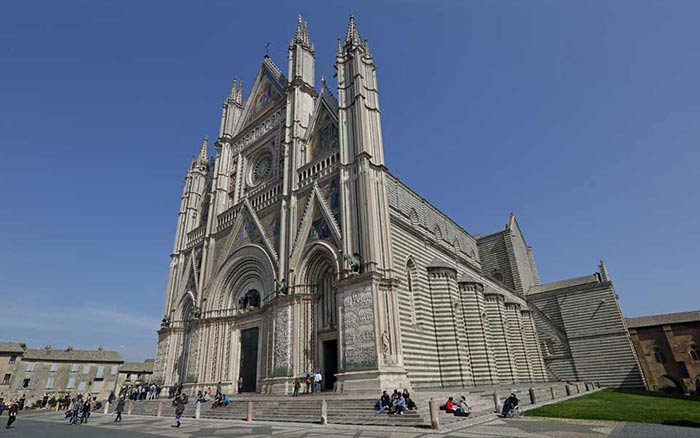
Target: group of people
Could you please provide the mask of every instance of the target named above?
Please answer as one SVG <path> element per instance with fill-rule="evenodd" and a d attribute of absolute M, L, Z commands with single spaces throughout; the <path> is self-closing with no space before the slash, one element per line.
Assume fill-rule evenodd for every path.
<path fill-rule="evenodd" d="M 293 384 L 293 397 L 299 397 L 300 391 L 303 383 L 305 389 L 303 393 L 308 394 L 315 392 L 322 392 L 322 383 L 323 379 L 322 375 L 318 369 L 315 370 L 308 372 L 303 373 L 300 377 L 295 377 Z"/>
<path fill-rule="evenodd" d="M 411 399 L 410 394 L 406 388 L 401 392 L 397 389 L 395 389 L 391 396 L 385 390 L 375 405 L 375 409 L 377 410 L 377 414 L 381 414 L 386 413 L 394 415 L 403 415 L 405 411 L 418 409 L 416 403 Z"/>
<path fill-rule="evenodd" d="M 449 397 L 445 404 L 440 408 L 442 409 L 443 407 L 446 413 L 450 413 L 456 416 L 468 416 L 470 412 L 470 408 L 468 404 L 464 395 L 462 395 L 459 399 L 455 401 L 453 397 Z"/>
<path fill-rule="evenodd" d="M 92 399 L 88 396 L 84 397 L 82 395 L 71 399 L 70 403 L 70 407 L 65 414 L 65 418 L 68 419 L 70 424 L 73 425 L 87 423 L 90 416 L 91 412 L 99 408 L 99 404 L 94 396 Z"/>
<path fill-rule="evenodd" d="M 140 384 L 136 385 L 132 385 L 124 386 L 120 389 L 119 396 L 122 396 L 129 400 L 150 400 L 159 399 L 162 389 L 159 385 L 153 384 Z"/>
<path fill-rule="evenodd" d="M 13 427 L 12 425 L 15 421 L 17 417 L 18 413 L 21 409 L 20 400 L 15 400 L 8 403 L 3 403 L 5 402 L 0 403 L 0 416 L 4 411 L 8 411 L 8 420 L 5 428 L 8 429 Z"/>

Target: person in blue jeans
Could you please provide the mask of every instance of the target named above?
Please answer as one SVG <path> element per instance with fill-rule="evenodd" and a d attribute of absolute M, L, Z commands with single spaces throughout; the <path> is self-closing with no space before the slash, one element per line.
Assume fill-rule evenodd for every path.
<path fill-rule="evenodd" d="M 314 375 L 315 391 L 316 392 L 321 392 L 321 388 L 322 376 L 320 372 L 321 371 L 316 370 Z"/>
<path fill-rule="evenodd" d="M 184 397 L 179 393 L 173 401 L 173 406 L 175 407 L 176 421 L 176 425 L 172 426 L 179 428 L 182 422 L 180 421 L 185 409 L 185 402 Z"/>

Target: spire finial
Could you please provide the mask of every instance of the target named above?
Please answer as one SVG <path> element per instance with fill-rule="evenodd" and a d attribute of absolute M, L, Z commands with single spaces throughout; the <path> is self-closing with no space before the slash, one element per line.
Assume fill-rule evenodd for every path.
<path fill-rule="evenodd" d="M 203 139 L 203 142 L 197 159 L 200 165 L 201 164 L 206 164 L 208 161 L 208 137 L 206 134 Z"/>
<path fill-rule="evenodd" d="M 312 50 L 310 40 L 308 29 L 308 23 L 303 21 L 302 15 L 298 15 L 297 26 L 293 37 L 290 43 L 290 48 L 297 44 L 309 50 Z"/>
<path fill-rule="evenodd" d="M 355 21 L 354 17 L 351 13 L 349 20 L 348 28 L 347 29 L 345 39 L 345 44 L 360 45 L 362 41 L 359 34 Z"/>
<path fill-rule="evenodd" d="M 341 56 L 343 54 L 343 50 L 340 37 L 339 39 L 338 37 L 337 42 L 337 56 Z"/>

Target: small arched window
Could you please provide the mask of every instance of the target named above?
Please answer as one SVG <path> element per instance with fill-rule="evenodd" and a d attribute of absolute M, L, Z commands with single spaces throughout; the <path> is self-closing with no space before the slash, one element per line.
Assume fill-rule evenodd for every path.
<path fill-rule="evenodd" d="M 689 354 L 692 360 L 695 361 L 699 361 L 700 359 L 700 354 L 698 351 L 696 346 L 691 346 L 689 350 Z"/>
<path fill-rule="evenodd" d="M 665 361 L 665 359 L 663 353 L 657 348 L 653 348 L 652 352 L 657 363 L 664 363 Z"/>
<path fill-rule="evenodd" d="M 416 315 L 416 310 L 415 285 L 415 281 L 416 269 L 413 261 L 410 257 L 406 264 L 406 280 L 409 303 L 410 320 L 412 324 L 416 324 L 417 320 Z"/>

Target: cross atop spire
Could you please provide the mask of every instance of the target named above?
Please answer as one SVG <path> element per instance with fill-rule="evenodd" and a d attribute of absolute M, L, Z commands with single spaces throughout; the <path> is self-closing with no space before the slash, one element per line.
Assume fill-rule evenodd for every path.
<path fill-rule="evenodd" d="M 348 27 L 346 32 L 345 41 L 345 45 L 361 45 L 362 41 L 356 26 L 355 20 L 353 15 L 350 16 Z"/>
<path fill-rule="evenodd" d="M 296 28 L 295 33 L 290 43 L 290 48 L 297 44 L 308 50 L 314 51 L 310 41 L 308 29 L 308 23 L 303 21 L 302 16 L 298 15 L 297 25 Z"/>

